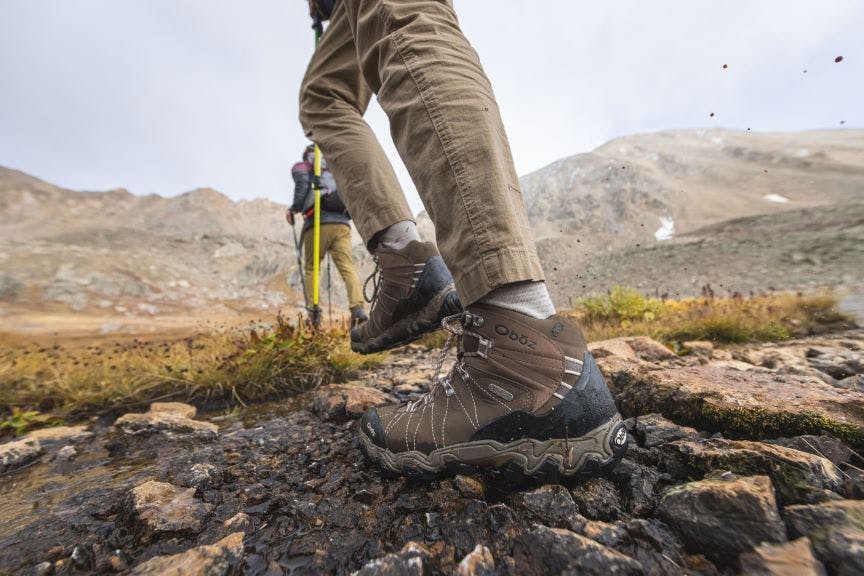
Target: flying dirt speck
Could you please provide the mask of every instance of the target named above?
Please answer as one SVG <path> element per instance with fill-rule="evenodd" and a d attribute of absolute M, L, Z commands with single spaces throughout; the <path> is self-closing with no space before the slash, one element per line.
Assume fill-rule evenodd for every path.
<path fill-rule="evenodd" d="M 722 68 L 724 69 L 728 69 L 728 64 L 723 64 Z"/>
<path fill-rule="evenodd" d="M 843 56 L 841 55 L 839 56 L 837 56 L 834 60 L 835 63 L 839 63 L 843 60 Z"/>
<path fill-rule="evenodd" d="M 714 117 L 715 114 L 712 112 L 709 114 L 709 117 Z"/>

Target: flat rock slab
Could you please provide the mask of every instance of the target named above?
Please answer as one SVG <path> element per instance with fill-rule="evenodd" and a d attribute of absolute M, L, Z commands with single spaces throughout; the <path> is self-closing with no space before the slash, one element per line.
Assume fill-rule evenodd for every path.
<path fill-rule="evenodd" d="M 244 558 L 243 539 L 245 535 L 241 532 L 236 532 L 211 545 L 199 546 L 178 554 L 155 557 L 133 568 L 130 574 L 134 576 L 226 576 L 238 570 Z"/>
<path fill-rule="evenodd" d="M 31 462 L 39 457 L 43 451 L 39 441 L 31 438 L 25 438 L 14 441 L 0 444 L 0 474 L 2 474 L 23 466 Z"/>
<path fill-rule="evenodd" d="M 92 437 L 92 433 L 86 430 L 86 426 L 79 425 L 77 426 L 59 426 L 40 429 L 28 433 L 24 438 L 38 440 L 43 448 L 49 448 L 63 444 L 67 444 L 83 440 Z"/>
<path fill-rule="evenodd" d="M 827 566 L 832 574 L 849 575 L 864 575 L 864 500 L 843 500 L 814 505 L 801 505 L 789 506 L 784 509 L 784 514 L 790 534 L 797 536 L 807 536 L 810 540 L 817 557 Z"/>
<path fill-rule="evenodd" d="M 812 501 L 823 495 L 826 490 L 842 491 L 843 480 L 839 471 L 830 461 L 820 456 L 777 445 L 751 441 L 732 441 L 721 439 L 679 440 L 662 446 L 666 471 L 678 478 L 700 476 L 714 470 L 727 470 L 739 475 L 766 475 L 772 479 L 782 504 Z"/>
<path fill-rule="evenodd" d="M 218 427 L 213 423 L 191 419 L 196 413 L 195 407 L 181 403 L 153 403 L 147 413 L 129 413 L 118 418 L 115 422 L 115 426 L 125 434 L 134 435 L 145 435 L 161 433 L 167 436 L 191 436 L 204 439 L 214 439 L 218 433 Z"/>
<path fill-rule="evenodd" d="M 131 489 L 126 506 L 126 517 L 140 523 L 148 532 L 199 532 L 212 509 L 212 505 L 204 503 L 194 497 L 196 488 L 183 489 L 164 482 L 149 481 Z"/>
<path fill-rule="evenodd" d="M 379 389 L 357 384 L 347 383 L 324 386 L 308 393 L 310 410 L 324 420 L 330 420 L 344 418 L 358 418 L 371 407 L 389 403 L 393 401 L 389 395 Z"/>
<path fill-rule="evenodd" d="M 753 476 L 726 480 L 720 479 L 704 480 L 685 484 L 668 489 L 660 500 L 657 510 L 658 516 L 673 528 L 688 549 L 702 551 L 711 559 L 721 564 L 729 564 L 735 561 L 739 554 L 751 551 L 763 542 L 780 543 L 786 541 L 786 528 L 781 518 L 776 504 L 773 487 L 769 478 L 765 476 Z"/>
<path fill-rule="evenodd" d="M 864 394 L 856 391 L 836 388 L 813 376 L 781 374 L 743 363 L 733 367 L 729 362 L 685 367 L 660 366 L 610 357 L 599 362 L 621 411 L 628 417 L 657 412 L 678 423 L 731 437 L 748 438 L 764 438 L 810 434 L 826 434 L 839 438 L 851 446 L 864 449 Z"/>
<path fill-rule="evenodd" d="M 609 356 L 617 356 L 625 358 L 638 359 L 649 361 L 669 360 L 678 357 L 675 353 L 659 342 L 645 336 L 623 337 L 588 343 L 588 348 L 597 359 Z"/>

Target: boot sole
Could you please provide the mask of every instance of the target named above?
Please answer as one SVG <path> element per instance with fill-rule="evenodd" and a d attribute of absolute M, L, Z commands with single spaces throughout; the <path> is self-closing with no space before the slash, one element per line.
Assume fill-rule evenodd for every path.
<path fill-rule="evenodd" d="M 449 284 L 427 303 L 425 307 L 414 313 L 401 319 L 381 334 L 364 342 L 351 340 L 351 349 L 355 352 L 362 354 L 369 354 L 388 350 L 414 341 L 426 334 L 440 328 L 440 321 L 445 317 L 462 312 L 462 307 L 453 284 Z"/>
<path fill-rule="evenodd" d="M 416 451 L 409 451 L 396 453 L 375 445 L 363 432 L 359 433 L 361 447 L 368 458 L 380 466 L 385 473 L 415 477 L 433 477 L 444 472 L 480 472 L 489 471 L 519 475 L 527 478 L 552 479 L 558 477 L 591 476 L 614 468 L 626 452 L 629 437 L 619 415 L 579 438 L 542 440 L 526 438 L 507 443 L 485 440 L 457 444 L 434 450 L 428 454 Z"/>

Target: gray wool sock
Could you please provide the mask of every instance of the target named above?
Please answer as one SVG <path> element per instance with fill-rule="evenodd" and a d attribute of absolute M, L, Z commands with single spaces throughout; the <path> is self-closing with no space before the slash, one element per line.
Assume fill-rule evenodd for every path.
<path fill-rule="evenodd" d="M 495 306 L 511 310 L 539 319 L 545 319 L 556 313 L 555 308 L 548 291 L 545 282 L 537 282 L 527 281 L 508 284 L 497 288 L 482 298 L 478 303 Z"/>
<path fill-rule="evenodd" d="M 407 220 L 395 223 L 379 234 L 377 248 L 384 248 L 388 250 L 396 251 L 400 250 L 406 246 L 412 241 L 422 241 L 417 230 L 416 225 L 413 221 Z"/>

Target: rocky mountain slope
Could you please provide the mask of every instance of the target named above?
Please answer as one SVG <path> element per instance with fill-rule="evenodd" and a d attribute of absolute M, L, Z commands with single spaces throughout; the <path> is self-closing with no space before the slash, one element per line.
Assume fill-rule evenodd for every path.
<path fill-rule="evenodd" d="M 724 290 L 803 289 L 844 286 L 860 292 L 864 237 L 864 130 L 846 130 L 775 134 L 689 129 L 615 139 L 592 152 L 562 159 L 520 180 L 554 298 L 564 307 L 574 297 L 623 284 L 658 293 L 695 294 L 707 283 Z M 281 307 L 297 311 L 303 306 L 291 232 L 283 220 L 284 205 L 263 200 L 236 203 L 214 190 L 200 189 L 175 197 L 135 196 L 123 190 L 83 193 L 62 189 L 15 170 L 0 168 L 0 321 L 7 328 L 41 331 L 72 310 L 80 323 L 86 317 L 96 329 L 133 328 L 177 316 L 225 316 L 257 313 Z M 355 233 L 355 257 L 364 275 L 373 268 L 369 257 Z M 435 236 L 427 216 L 418 222 L 425 237 Z M 333 297 L 338 307 L 345 295 L 337 278 Z"/>
<path fill-rule="evenodd" d="M 383 477 L 363 457 L 352 427 L 367 406 L 415 398 L 427 391 L 438 355 L 415 345 L 391 354 L 386 367 L 347 383 L 325 386 L 292 400 L 233 412 L 196 414 L 195 407 L 176 403 L 153 404 L 148 411 L 95 419 L 83 425 L 41 430 L 0 446 L 0 574 L 134 574 L 363 575 L 593 575 L 860 574 L 864 568 L 864 472 L 864 392 L 861 331 L 790 342 L 716 349 L 708 342 L 688 343 L 691 355 L 680 357 L 648 338 L 624 338 L 592 344 L 631 435 L 631 446 L 619 466 L 606 476 L 588 479 L 548 479 L 544 485 L 501 474 L 443 476 L 422 481 Z"/>

